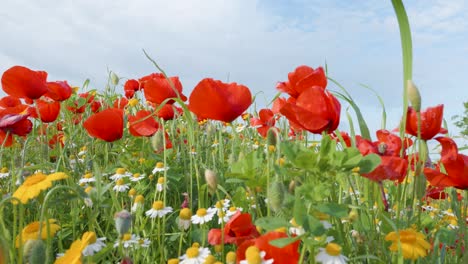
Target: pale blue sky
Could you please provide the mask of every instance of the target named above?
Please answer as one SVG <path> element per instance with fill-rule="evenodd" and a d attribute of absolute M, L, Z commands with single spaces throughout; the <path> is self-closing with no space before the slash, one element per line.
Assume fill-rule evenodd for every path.
<path fill-rule="evenodd" d="M 328 64 L 329 76 L 341 82 L 355 98 L 373 131 L 380 127 L 380 110 L 378 102 L 373 95 L 358 84 L 365 84 L 373 88 L 384 98 L 388 113 L 388 128 L 397 127 L 402 110 L 402 75 L 401 52 L 398 28 L 390 1 L 374 0 L 370 1 L 244 0 L 149 1 L 105 0 L 98 1 L 4 0 L 0 12 L 0 73 L 14 65 L 23 65 L 33 69 L 49 71 L 50 80 L 67 80 L 74 85 L 80 85 L 89 77 L 93 88 L 103 88 L 109 68 L 122 77 L 135 78 L 156 71 L 142 53 L 143 47 L 171 75 L 180 75 L 186 96 L 204 76 L 233 81 L 247 85 L 254 93 L 260 92 L 257 103 L 264 106 L 276 93 L 275 86 L 277 82 L 287 80 L 287 73 L 303 63 L 312 67 Z M 445 103 L 445 117 L 451 123 L 450 117 L 463 112 L 463 101 L 468 101 L 468 4 L 461 0 L 418 0 L 405 2 L 413 32 L 414 60 L 414 80 L 420 88 L 424 107 Z M 343 114 L 343 129 L 348 130 Z M 337 90 L 331 84 L 328 89 Z M 343 102 L 343 110 L 348 105 Z"/>

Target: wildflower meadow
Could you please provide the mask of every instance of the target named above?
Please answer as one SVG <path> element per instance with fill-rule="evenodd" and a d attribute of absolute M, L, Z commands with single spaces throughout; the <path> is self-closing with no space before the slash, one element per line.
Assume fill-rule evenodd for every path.
<path fill-rule="evenodd" d="M 370 131 L 365 119 L 351 93 L 337 81 L 328 77 L 326 65 L 299 65 L 280 76 L 274 76 L 277 94 L 265 108 L 257 109 L 255 97 L 246 85 L 209 78 L 201 79 L 189 94 L 184 93 L 183 82 L 175 73 L 167 73 L 147 52 L 141 57 L 154 65 L 154 71 L 125 79 L 110 70 L 106 88 L 93 89 L 88 79 L 80 86 L 63 81 L 49 80 L 47 71 L 14 65 L 1 74 L 1 87 L 6 95 L 0 98 L 0 211 L 0 263 L 193 263 L 259 264 L 282 263 L 468 263 L 468 156 L 462 154 L 444 122 L 444 101 L 437 105 L 424 105 L 424 87 L 419 88 L 412 76 L 412 45 L 409 21 L 401 0 L 392 0 L 401 35 L 404 81 L 395 96 L 404 95 L 400 124 L 386 124 L 384 107 L 381 130 Z M 337 130 L 342 119 L 347 119 L 350 128 Z"/>

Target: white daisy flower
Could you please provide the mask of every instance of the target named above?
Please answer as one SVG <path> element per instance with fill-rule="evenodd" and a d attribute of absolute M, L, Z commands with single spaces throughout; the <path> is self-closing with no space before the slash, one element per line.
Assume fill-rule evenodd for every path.
<path fill-rule="evenodd" d="M 104 241 L 106 240 L 106 237 L 100 237 L 102 238 L 97 238 L 94 242 L 94 243 L 88 245 L 82 252 L 83 255 L 86 256 L 91 256 L 98 252 L 107 245 L 105 243 Z"/>
<path fill-rule="evenodd" d="M 294 235 L 299 236 L 305 233 L 305 231 L 303 227 L 298 225 L 295 220 L 294 218 L 290 220 L 291 225 L 292 225 L 289 229 L 290 234 Z"/>
<path fill-rule="evenodd" d="M 138 236 L 134 234 L 126 233 L 128 234 L 125 234 L 114 244 L 114 248 L 120 246 L 118 245 L 122 244 L 124 248 L 144 247 L 148 247 L 150 243 L 151 242 L 147 239 L 143 239 Z"/>
<path fill-rule="evenodd" d="M 4 167 L 0 170 L 0 179 L 7 178 L 10 174 L 8 168 Z"/>
<path fill-rule="evenodd" d="M 137 242 L 139 246 L 140 247 L 144 248 L 148 248 L 150 246 L 151 242 L 148 238 L 139 238 Z"/>
<path fill-rule="evenodd" d="M 342 255 L 341 254 L 341 246 L 335 243 L 330 243 L 324 248 L 319 248 L 319 252 L 316 256 L 316 261 L 323 264 L 343 264 L 347 263 L 348 259 L 348 258 Z"/>
<path fill-rule="evenodd" d="M 153 204 L 152 208 L 150 210 L 146 211 L 145 215 L 151 218 L 155 218 L 157 217 L 161 218 L 167 214 L 172 212 L 173 211 L 172 207 L 164 207 L 164 203 L 161 201 L 155 201 Z"/>
<path fill-rule="evenodd" d="M 219 143 L 216 139 L 212 142 L 214 143 L 210 146 L 212 147 L 216 147 L 220 144 Z"/>
<path fill-rule="evenodd" d="M 136 182 L 137 182 L 145 178 L 145 175 L 143 174 L 138 173 L 134 173 L 132 177 L 128 178 L 131 180 L 129 181 Z"/>
<path fill-rule="evenodd" d="M 87 173 L 79 180 L 79 184 L 83 184 L 88 183 L 95 182 L 96 180 L 91 173 Z"/>
<path fill-rule="evenodd" d="M 242 212 L 243 210 L 244 209 L 240 207 L 230 206 L 232 207 L 228 207 L 230 208 L 226 210 L 226 214 L 229 218 L 230 217 L 239 211 Z"/>
<path fill-rule="evenodd" d="M 199 208 L 196 213 L 196 214 L 191 217 L 191 220 L 193 224 L 203 224 L 208 222 L 212 220 L 213 216 L 216 214 L 217 210 L 218 209 L 213 208 L 209 208 L 207 209 L 203 208 Z"/>
<path fill-rule="evenodd" d="M 266 253 L 265 251 L 261 251 L 255 246 L 249 246 L 245 252 L 246 259 L 239 262 L 241 264 L 247 264 L 252 263 L 248 261 L 251 259 L 252 259 L 256 260 L 258 264 L 269 264 L 274 263 L 274 259 L 269 259 L 267 260 L 265 259 Z"/>
<path fill-rule="evenodd" d="M 156 188 L 157 192 L 161 192 L 163 191 L 165 186 L 166 186 L 164 177 L 159 177 L 157 183 Z"/>
<path fill-rule="evenodd" d="M 163 172 L 169 169 L 169 167 L 166 167 L 163 162 L 157 162 L 156 166 L 155 167 L 152 171 L 153 174 L 156 174 L 158 172 Z"/>
<path fill-rule="evenodd" d="M 125 168 L 118 168 L 117 170 L 116 168 L 116 173 L 111 176 L 110 179 L 114 181 L 120 180 L 121 179 L 125 177 L 131 177 L 133 174 L 129 172 L 127 172 Z"/>
<path fill-rule="evenodd" d="M 131 212 L 135 212 L 140 208 L 143 206 L 144 200 L 144 196 L 142 195 L 137 195 L 134 200 L 134 202 L 131 208 Z"/>
<path fill-rule="evenodd" d="M 123 179 L 119 179 L 116 181 L 116 185 L 113 188 L 114 191 L 119 192 L 124 192 L 130 188 L 129 185 L 130 184 L 125 184 Z"/>
<path fill-rule="evenodd" d="M 206 258 L 210 255 L 210 251 L 208 248 L 198 247 L 191 247 L 187 249 L 186 254 L 185 254 L 179 258 L 181 259 L 180 264 L 201 264 L 205 262 Z"/>
<path fill-rule="evenodd" d="M 82 156 L 86 154 L 87 152 L 87 148 L 88 147 L 84 146 L 80 149 L 80 153 L 79 151 L 78 156 Z"/>
<path fill-rule="evenodd" d="M 196 155 L 197 153 L 195 148 L 193 147 L 192 147 L 190 152 L 188 153 L 192 155 Z"/>
<path fill-rule="evenodd" d="M 238 124 L 235 129 L 237 133 L 239 133 L 243 131 L 246 127 L 246 125 L 242 124 Z"/>

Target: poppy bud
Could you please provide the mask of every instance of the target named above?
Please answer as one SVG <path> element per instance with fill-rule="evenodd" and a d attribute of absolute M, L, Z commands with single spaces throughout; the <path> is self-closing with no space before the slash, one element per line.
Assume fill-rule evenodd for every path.
<path fill-rule="evenodd" d="M 110 75 L 112 83 L 112 84 L 116 86 L 117 85 L 118 85 L 120 78 L 113 72 L 112 71 Z"/>
<path fill-rule="evenodd" d="M 419 91 L 417 87 L 412 80 L 408 80 L 407 83 L 407 95 L 410 102 L 413 108 L 416 112 L 420 112 L 421 108 L 421 97 Z"/>
<path fill-rule="evenodd" d="M 151 144 L 153 148 L 154 151 L 159 151 L 162 149 L 164 149 L 164 135 L 162 130 L 158 130 L 151 138 Z"/>
<path fill-rule="evenodd" d="M 294 193 L 296 186 L 296 182 L 293 180 L 292 180 L 289 185 L 289 188 L 288 189 L 289 193 L 294 194 Z"/>
<path fill-rule="evenodd" d="M 23 253 L 29 264 L 42 264 L 46 258 L 46 247 L 44 242 L 40 239 L 29 239 L 31 240 L 27 240 L 23 249 Z"/>
<path fill-rule="evenodd" d="M 114 217 L 117 233 L 118 231 L 119 235 L 123 235 L 127 233 L 131 226 L 132 222 L 132 218 L 131 213 L 126 210 L 122 210 L 114 215 Z"/>
<path fill-rule="evenodd" d="M 276 212 L 280 210 L 282 207 L 283 202 L 285 193 L 284 186 L 281 182 L 274 182 L 270 185 L 267 196 L 268 198 L 268 203 L 272 209 Z"/>
<path fill-rule="evenodd" d="M 269 129 L 267 133 L 267 144 L 272 146 L 276 146 L 277 144 L 278 139 L 278 135 L 275 129 L 276 128 L 269 128 Z"/>
<path fill-rule="evenodd" d="M 217 189 L 217 177 L 214 171 L 207 169 L 205 171 L 205 179 L 207 183 L 209 190 L 211 194 L 215 193 Z"/>

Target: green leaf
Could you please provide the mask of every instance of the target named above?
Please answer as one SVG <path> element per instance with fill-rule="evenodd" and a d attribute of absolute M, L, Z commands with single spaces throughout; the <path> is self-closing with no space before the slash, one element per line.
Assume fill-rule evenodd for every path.
<path fill-rule="evenodd" d="M 255 221 L 255 225 L 259 226 L 264 229 L 269 231 L 289 226 L 289 223 L 285 220 L 281 218 L 277 217 L 264 217 L 260 218 Z"/>
<path fill-rule="evenodd" d="M 298 191 L 296 192 L 295 193 L 295 200 L 293 210 L 293 216 L 296 223 L 300 226 L 302 226 L 305 220 L 306 220 L 307 210 L 304 204 L 304 200 L 302 198 L 299 193 L 301 193 Z"/>
<path fill-rule="evenodd" d="M 363 157 L 363 158 L 359 163 L 358 165 L 360 169 L 360 173 L 368 173 L 372 171 L 381 163 L 381 159 L 379 155 L 372 153 Z"/>
<path fill-rule="evenodd" d="M 295 237 L 291 237 L 281 238 L 269 241 L 269 244 L 279 248 L 282 248 L 299 240 L 303 237 L 301 236 L 297 236 Z"/>
<path fill-rule="evenodd" d="M 310 215 L 307 215 L 306 217 L 306 221 L 304 222 L 303 227 L 306 232 L 310 232 L 312 235 L 316 236 L 320 236 L 324 234 L 326 230 L 325 229 L 323 225 L 320 221 L 320 220 Z"/>
<path fill-rule="evenodd" d="M 347 216 L 348 214 L 348 206 L 341 204 L 332 203 L 329 203 L 325 204 L 320 204 L 314 207 L 321 212 L 335 217 L 342 218 Z"/>

